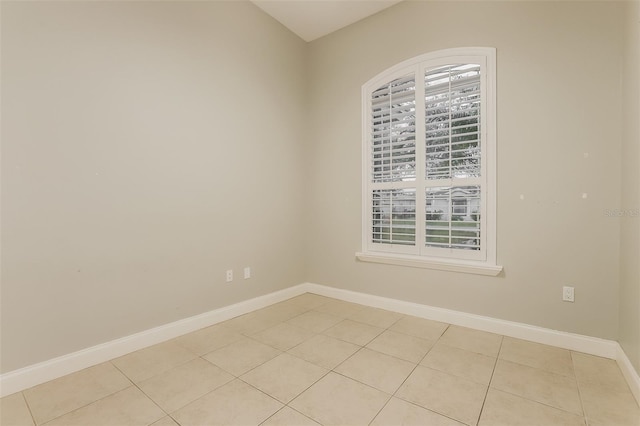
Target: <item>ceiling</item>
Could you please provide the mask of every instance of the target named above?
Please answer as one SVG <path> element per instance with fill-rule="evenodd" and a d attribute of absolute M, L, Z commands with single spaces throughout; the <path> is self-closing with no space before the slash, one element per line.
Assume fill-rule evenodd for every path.
<path fill-rule="evenodd" d="M 308 42 L 340 29 L 398 3 L 403 0 L 252 0 L 253 3 L 284 25 L 304 40 Z"/>

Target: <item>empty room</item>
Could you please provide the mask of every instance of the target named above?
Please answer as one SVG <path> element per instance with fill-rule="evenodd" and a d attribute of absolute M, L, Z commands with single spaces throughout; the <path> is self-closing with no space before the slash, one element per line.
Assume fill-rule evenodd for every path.
<path fill-rule="evenodd" d="M 97 425 L 118 426 L 275 425 L 640 426 L 640 1 L 279 0 L 189 1 L 0 1 L 1 274 L 0 299 L 0 425 Z"/>

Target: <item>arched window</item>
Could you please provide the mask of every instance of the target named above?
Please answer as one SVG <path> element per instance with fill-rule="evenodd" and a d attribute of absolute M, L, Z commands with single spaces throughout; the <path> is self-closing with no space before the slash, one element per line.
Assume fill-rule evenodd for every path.
<path fill-rule="evenodd" d="M 493 275 L 497 275 L 502 268 L 496 265 L 495 161 L 496 157 L 495 103 L 496 53 L 494 48 L 455 48 L 430 53 L 408 60 L 381 73 L 363 86 L 363 251 L 357 255 L 361 260 Z"/>

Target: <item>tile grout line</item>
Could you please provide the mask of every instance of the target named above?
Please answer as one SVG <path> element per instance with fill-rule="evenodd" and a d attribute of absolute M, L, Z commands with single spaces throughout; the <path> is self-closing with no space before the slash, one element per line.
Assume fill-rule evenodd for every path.
<path fill-rule="evenodd" d="M 575 375 L 575 371 L 573 376 L 566 375 L 540 367 L 535 367 L 530 365 L 500 357 L 500 353 L 499 352 L 496 362 L 496 367 L 494 367 L 494 373 L 497 366 L 497 362 L 501 360 L 510 363 L 523 367 L 528 368 L 552 375 L 567 379 L 571 379 L 575 380 L 581 407 L 582 415 L 576 413 L 560 407 L 548 404 L 548 403 L 532 399 L 516 393 L 507 390 L 495 388 L 494 389 L 501 392 L 538 404 L 576 416 L 583 417 L 585 421 L 585 425 L 589 425 L 586 422 L 586 413 L 580 391 L 580 387 L 577 381 L 577 376 Z M 575 351 L 567 350 L 571 358 L 571 363 L 572 369 L 575 369 L 573 363 L 573 353 L 581 353 Z M 493 379 L 493 372 L 490 382 L 489 387 Z M 502 337 L 508 337 L 507 335 Z"/>
<path fill-rule="evenodd" d="M 582 399 L 578 382 L 574 372 L 573 376 L 566 375 L 540 367 L 536 367 L 522 363 L 503 358 L 499 358 L 504 362 L 514 364 L 518 366 L 527 368 L 541 372 L 550 375 L 560 377 L 566 379 L 571 379 L 575 382 L 580 402 L 581 415 L 586 418 L 586 413 Z M 497 390 L 543 405 L 578 416 L 580 415 L 570 410 L 539 401 L 502 389 L 495 388 Z M 573 369 L 573 357 L 572 355 L 574 351 L 567 350 L 570 354 Z"/>
<path fill-rule="evenodd" d="M 331 371 L 341 376 L 377 390 L 386 394 L 386 392 L 353 378 L 344 375 L 334 370 L 346 362 L 353 357 L 368 345 L 385 332 L 390 330 L 390 328 L 405 316 L 401 314 L 398 319 L 397 319 L 366 343 L 363 345 L 357 345 L 361 347 L 334 367 Z M 416 365 L 394 392 L 395 393 L 390 394 L 387 400 L 372 418 L 368 424 L 371 424 L 380 413 L 388 404 L 391 400 L 396 392 L 417 367 L 417 363 Z M 383 354 L 400 360 L 402 359 L 387 354 Z M 372 349 L 366 348 L 375 352 L 382 353 Z M 355 319 L 351 321 L 358 322 Z M 373 325 L 366 323 L 362 323 L 368 325 Z M 337 339 L 343 341 L 345 340 L 339 339 Z M 354 344 L 353 342 L 348 342 Z"/>
<path fill-rule="evenodd" d="M 554 410 L 560 411 L 566 414 L 569 414 L 578 417 L 585 417 L 570 411 L 550 405 L 546 403 L 527 398 L 518 394 L 508 391 L 494 388 L 494 390 L 522 399 L 529 402 L 553 409 Z M 621 426 L 627 426 L 625 425 L 618 425 Z M 636 426 L 634 425 L 627 425 L 630 426 Z"/>
<path fill-rule="evenodd" d="M 299 396 L 321 380 L 327 375 L 333 371 L 331 370 L 326 370 L 328 371 L 310 385 L 295 396 L 287 402 L 283 402 L 274 396 L 269 394 L 265 391 L 258 388 L 252 384 L 247 382 L 240 377 L 236 377 L 236 379 L 241 381 L 252 388 L 281 404 L 283 404 L 283 406 L 270 416 L 262 422 L 260 424 L 264 423 L 267 420 L 285 407 L 287 407 L 296 411 L 294 408 L 289 406 L 289 404 L 299 397 Z"/>
<path fill-rule="evenodd" d="M 244 375 L 252 371 L 286 352 L 284 352 L 277 348 L 247 337 L 249 339 L 257 343 L 259 343 L 269 347 L 270 349 L 278 350 L 280 353 L 271 358 L 244 372 L 237 376 L 234 372 L 229 371 L 223 367 L 208 360 L 203 358 L 206 361 L 217 367 L 236 378 L 240 379 L 240 376 Z M 207 355 L 217 351 L 213 351 L 205 355 Z"/>
<path fill-rule="evenodd" d="M 176 419 L 174 418 L 172 414 L 168 414 L 167 416 L 174 422 L 177 424 L 175 425 L 182 426 L 180 422 Z"/>
<path fill-rule="evenodd" d="M 289 408 L 299 413 L 299 412 L 289 405 L 292 402 L 327 375 L 333 371 L 320 366 L 319 367 L 328 371 L 299 393 L 289 401 L 285 403 L 270 395 L 264 391 L 247 382 L 240 377 L 233 374 L 235 378 L 241 381 L 252 388 L 262 393 L 272 399 L 284 405 L 274 413 L 260 423 L 262 424 L 278 413 L 285 407 Z M 303 341 L 284 351 L 269 344 L 258 340 L 250 336 L 245 335 L 247 338 L 270 347 L 281 352 L 274 357 L 248 370 L 241 375 L 242 376 L 262 366 L 268 362 L 283 354 L 287 354 L 289 355 L 316 366 L 317 365 L 294 355 L 288 352 L 290 350 L 304 343 L 309 339 Z M 307 309 L 307 310 L 287 320 L 279 322 L 284 323 L 289 320 L 314 310 L 312 309 Z M 311 331 L 300 327 L 296 327 L 295 325 L 290 324 L 288 325 L 307 331 Z M 315 335 L 310 338 L 312 338 L 320 334 L 312 331 Z M 300 414 L 308 418 L 309 417 L 300 412 Z M 310 418 L 313 422 L 315 420 Z"/>
<path fill-rule="evenodd" d="M 372 418 L 368 423 L 368 426 L 370 426 L 385 408 L 393 398 L 393 395 L 389 395 L 389 397 L 385 403 L 382 406 L 375 414 Z"/>
<path fill-rule="evenodd" d="M 431 349 L 432 348 L 430 348 L 421 359 L 413 368 L 410 373 L 406 376 L 402 382 L 390 396 L 383 406 L 380 408 L 376 414 L 369 423 L 369 425 L 373 422 L 389 403 L 395 396 L 396 394 L 399 390 L 413 373 L 418 367 L 421 361 Z"/>
<path fill-rule="evenodd" d="M 24 393 L 24 391 L 20 391 L 20 393 L 25 404 L 28 410 L 34 425 L 37 425 L 37 423 L 34 416 L 31 408 Z"/>
<path fill-rule="evenodd" d="M 101 397 L 95 400 L 66 412 L 41 423 L 38 423 L 32 413 L 28 403 L 29 410 L 32 415 L 35 425 L 38 426 L 44 425 L 62 417 L 94 404 L 116 394 L 129 388 L 133 386 L 137 387 L 133 381 L 116 366 L 112 362 L 112 360 L 104 362 L 108 363 L 112 366 L 129 381 L 131 385 L 125 387 L 117 390 Z M 79 371 L 83 371 L 93 367 L 89 367 Z M 25 401 L 27 400 L 26 395 L 24 395 Z M 67 375 L 67 376 L 78 373 L 78 372 Z M 143 393 L 148 399 L 148 396 L 143 392 Z M 151 402 L 155 404 L 155 400 Z M 54 379 L 53 381 L 58 379 Z M 36 387 L 41 385 L 37 385 Z M 25 391 L 21 391 L 22 393 Z M 163 412 L 163 410 L 159 407 Z"/>
<path fill-rule="evenodd" d="M 305 340 L 284 351 L 281 349 L 260 341 L 252 337 L 253 335 L 242 335 L 253 341 L 263 344 L 281 352 L 274 357 L 266 361 L 265 361 L 243 373 L 239 376 L 229 372 L 231 374 L 238 380 L 279 403 L 283 404 L 283 406 L 271 415 L 258 424 L 262 424 L 278 413 L 285 407 L 287 407 L 297 412 L 298 411 L 288 405 L 299 397 L 299 396 L 321 380 L 332 371 L 323 367 L 319 366 L 301 358 L 289 353 L 288 350 L 295 348 L 309 339 L 305 339 Z M 240 377 L 260 367 L 279 356 L 283 354 L 287 354 L 294 357 L 318 367 L 325 369 L 326 373 L 324 374 L 295 396 L 289 401 L 285 403 L 264 391 L 247 382 Z M 313 310 L 314 309 L 309 309 L 289 319 L 291 319 L 304 314 Z M 293 327 L 310 331 L 300 327 L 289 324 Z M 283 320 L 279 324 L 285 323 L 289 320 Z M 302 413 L 299 413 L 308 418 L 310 418 Z M 314 337 L 320 333 L 314 333 Z M 257 332 L 256 334 L 261 332 Z"/>
<path fill-rule="evenodd" d="M 89 403 L 62 414 L 56 417 L 50 419 L 43 423 L 38 424 L 34 421 L 37 426 L 46 425 L 51 422 L 58 419 L 87 407 L 88 407 L 116 394 L 132 387 L 138 387 L 134 384 L 126 387 L 122 389 L 116 391 L 108 395 L 106 395 Z M 152 403 L 157 406 L 156 401 L 151 400 Z M 166 412 L 159 407 L 162 412 L 166 414 Z M 144 396 L 150 399 L 147 395 L 143 393 Z"/>
<path fill-rule="evenodd" d="M 362 345 L 325 334 L 322 332 L 317 334 L 322 334 L 325 336 L 339 340 L 343 342 L 349 343 L 360 347 L 359 349 L 335 366 L 331 371 L 333 371 L 341 365 L 353 357 L 363 349 L 367 349 L 383 355 L 384 355 L 403 361 L 413 363 L 413 362 L 400 358 L 396 356 L 387 354 L 368 347 L 367 346 L 385 332 L 390 331 L 390 327 L 391 327 L 402 318 L 403 315 L 395 321 L 388 327 L 364 344 Z M 372 325 L 370 324 L 361 323 L 367 325 Z M 339 375 L 341 373 L 335 372 Z M 353 320 L 351 321 L 358 322 Z"/>
<path fill-rule="evenodd" d="M 587 418 L 587 414 L 583 400 L 582 393 L 580 385 L 579 385 L 574 362 L 574 351 L 569 351 L 571 360 L 571 365 L 573 369 L 574 373 L 573 377 L 576 383 L 576 386 L 578 391 L 578 395 L 580 402 L 581 407 L 583 414 L 582 418 L 583 417 L 585 424 L 585 425 L 589 425 L 589 422 Z"/>
<path fill-rule="evenodd" d="M 368 344 L 376 338 L 387 329 L 383 329 L 383 331 L 375 336 L 369 341 L 364 345 L 361 345 L 331 336 L 327 335 L 322 332 L 314 334 L 317 335 L 321 334 L 327 337 L 333 338 L 340 341 L 353 344 L 360 347 L 356 351 L 331 369 L 327 369 L 327 373 L 325 374 L 313 383 L 298 394 L 292 400 L 285 404 L 288 407 L 295 410 L 293 407 L 289 407 L 289 404 L 325 377 L 332 372 L 341 376 L 362 384 L 382 392 L 386 393 L 381 390 L 352 378 L 344 375 L 334 370 L 361 351 Z M 306 362 L 310 362 L 293 354 L 289 354 L 288 351 L 284 352 Z M 311 339 L 308 339 L 291 348 L 292 349 Z M 350 318 L 343 318 L 338 324 L 343 321 Z M 370 324 L 364 324 L 367 325 L 372 325 Z M 320 312 L 319 310 L 315 312 Z M 331 328 L 330 326 L 327 330 Z M 358 322 L 353 320 L 351 321 Z M 312 363 L 310 364 L 317 365 Z"/>
<path fill-rule="evenodd" d="M 313 386 L 319 382 L 333 371 L 334 370 L 327 370 L 327 372 L 307 387 L 286 403 L 283 405 L 297 412 L 299 411 L 294 408 L 289 405 L 290 404 L 298 398 Z M 310 418 L 310 417 L 304 414 L 305 413 L 299 413 L 304 415 L 305 417 Z M 319 423 L 314 419 L 310 419 L 317 422 L 315 423 Z M 304 361 L 307 362 L 309 361 Z"/>
<path fill-rule="evenodd" d="M 259 424 L 258 426 L 262 425 L 272 418 L 278 413 L 282 411 L 283 409 L 288 408 L 293 411 L 316 423 L 318 423 L 318 422 L 310 417 L 290 406 L 289 407 L 288 403 L 282 407 L 266 419 L 260 423 Z M 294 399 L 298 398 L 296 396 Z"/>
<path fill-rule="evenodd" d="M 135 382 L 114 364 L 110 361 L 109 361 L 112 365 L 115 368 L 129 380 L 131 384 L 135 387 L 147 398 L 167 416 L 169 416 L 169 412 L 168 414 L 163 408 L 158 405 L 155 400 L 145 393 Z M 155 419 L 154 423 L 159 420 L 161 420 L 161 418 L 156 420 Z"/>
<path fill-rule="evenodd" d="M 246 338 L 279 351 L 280 353 L 274 357 L 259 364 L 242 373 L 242 374 L 238 376 L 226 370 L 219 366 L 218 367 L 226 371 L 234 377 L 234 380 L 238 380 L 279 403 L 283 404 L 283 406 L 271 415 L 258 424 L 262 424 L 285 407 L 287 407 L 295 411 L 289 404 L 312 386 L 323 378 L 332 371 L 322 367 L 289 353 L 288 350 L 298 346 L 306 341 L 307 339 L 284 351 L 269 344 L 258 340 L 252 337 L 252 336 L 261 332 L 260 330 L 259 332 L 249 335 L 241 334 Z M 283 402 L 264 391 L 247 382 L 241 377 L 253 371 L 281 355 L 283 354 L 287 354 L 303 361 L 324 369 L 328 371 L 288 402 Z M 307 312 L 312 311 L 310 309 L 298 315 L 302 315 Z M 285 323 L 289 320 L 285 320 L 275 325 Z M 221 386 L 206 394 L 213 392 L 223 386 Z M 295 328 L 303 329 L 300 326 Z M 318 334 L 320 333 L 314 333 L 314 336 Z M 212 363 L 212 364 L 217 366 L 217 364 Z M 225 383 L 227 384 L 232 381 Z M 290 325 L 294 327 L 296 326 Z"/>
<path fill-rule="evenodd" d="M 397 393 L 420 365 L 420 364 L 431 350 L 435 347 L 436 343 L 449 327 L 450 324 L 447 324 L 447 326 L 433 344 L 421 358 L 416 364 L 409 374 L 405 378 L 402 382 L 390 396 L 390 397 L 387 401 L 380 409 L 369 423 L 369 425 L 371 424 L 394 397 L 405 401 L 405 400 L 396 396 Z M 406 401 L 407 402 L 417 406 L 429 410 L 425 407 L 422 407 L 416 404 L 411 403 L 410 401 Z M 398 322 L 401 319 L 398 319 L 394 324 Z M 386 331 L 390 330 L 390 326 Z M 414 335 L 410 337 L 415 337 Z M 440 412 L 436 414 L 441 414 Z"/>
<path fill-rule="evenodd" d="M 422 357 L 410 374 L 408 375 L 399 387 L 395 391 L 392 396 L 412 405 L 452 420 L 461 424 L 465 423 L 452 417 L 448 415 L 420 405 L 411 401 L 404 399 L 400 397 L 396 396 L 396 394 L 418 367 L 428 368 L 429 369 L 447 374 L 452 376 L 457 377 L 449 373 L 429 367 L 425 366 L 421 364 L 424 360 L 437 344 L 440 339 L 444 335 L 451 325 L 447 323 L 442 323 L 447 325 L 442 332 L 434 342 L 434 343 L 429 349 Z"/>
<path fill-rule="evenodd" d="M 490 379 L 487 385 L 487 390 L 486 390 L 482 405 L 476 421 L 476 425 L 478 425 L 482 416 L 489 391 L 491 388 L 491 384 L 493 380 L 498 361 L 500 359 L 500 355 L 504 341 L 504 337 L 505 336 L 501 335 L 500 346 L 497 354 L 495 360 Z"/>
<path fill-rule="evenodd" d="M 153 375 L 141 381 L 142 382 L 146 381 L 161 375 L 199 359 L 217 368 L 233 377 L 232 379 L 199 396 L 199 397 L 172 411 L 174 413 L 195 401 L 211 393 L 225 385 L 239 378 L 239 377 L 203 357 L 208 354 L 224 348 L 238 341 L 236 340 L 204 354 L 205 355 L 200 355 L 190 349 L 183 346 L 176 342 L 174 344 L 197 356 L 190 360 L 178 364 L 168 369 Z M 181 424 L 169 413 L 165 410 L 135 382 L 129 376 L 110 360 L 109 362 L 122 374 L 146 397 L 150 400 L 162 411 L 175 422 L 179 425 Z M 212 326 L 193 331 L 196 332 Z"/>

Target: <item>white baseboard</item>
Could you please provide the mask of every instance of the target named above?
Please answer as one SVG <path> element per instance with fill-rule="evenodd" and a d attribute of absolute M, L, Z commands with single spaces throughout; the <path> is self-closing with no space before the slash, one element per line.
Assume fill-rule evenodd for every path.
<path fill-rule="evenodd" d="M 307 292 L 305 284 L 291 287 L 241 302 L 167 324 L 55 358 L 0 375 L 0 398 L 8 395 L 118 357 L 129 353 L 235 317 L 270 305 Z"/>
<path fill-rule="evenodd" d="M 633 366 L 631 362 L 622 348 L 618 343 L 618 351 L 617 355 L 616 360 L 635 398 L 640 406 L 640 376 Z"/>
<path fill-rule="evenodd" d="M 640 378 L 618 342 L 571 333 L 568 333 L 520 323 L 440 308 L 310 283 L 304 283 L 292 287 L 141 332 L 7 373 L 0 376 L 0 397 L 8 395 L 129 353 L 232 318 L 270 305 L 307 292 L 419 317 L 494 333 L 613 359 L 617 361 L 635 397 L 640 402 Z"/>
<path fill-rule="evenodd" d="M 616 360 L 618 352 L 618 342 L 576 334 L 553 330 L 521 323 L 503 320 L 441 308 L 351 291 L 342 289 L 307 283 L 308 291 L 321 295 L 419 317 L 494 333 L 530 341 L 582 352 Z"/>

